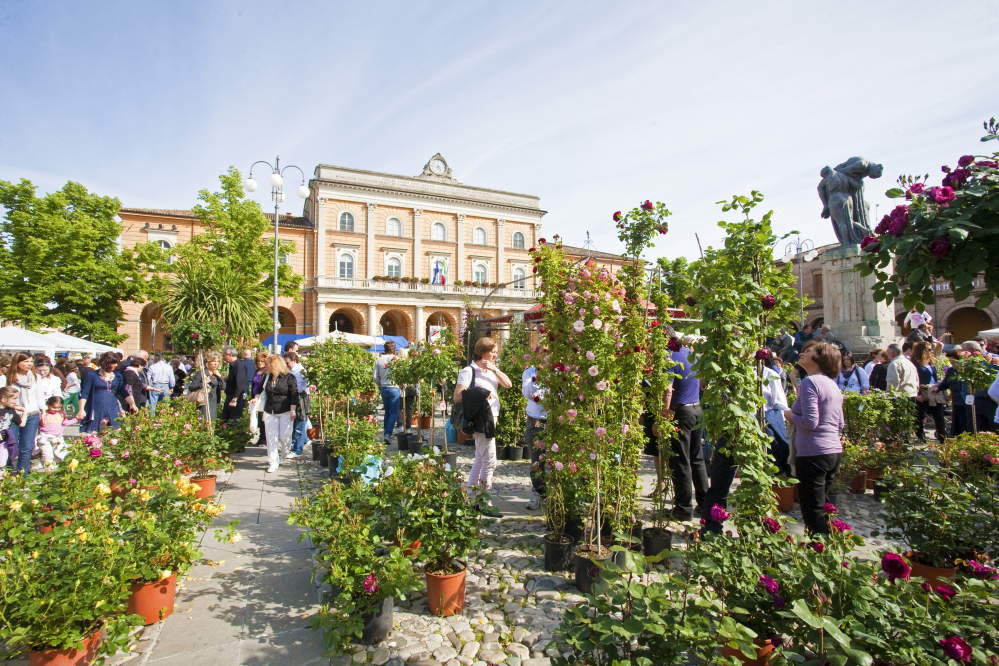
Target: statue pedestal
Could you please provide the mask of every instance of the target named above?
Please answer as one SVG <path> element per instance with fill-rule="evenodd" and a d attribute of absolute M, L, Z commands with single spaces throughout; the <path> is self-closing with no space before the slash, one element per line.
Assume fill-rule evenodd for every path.
<path fill-rule="evenodd" d="M 822 270 L 824 323 L 832 327 L 833 336 L 855 354 L 864 354 L 872 348 L 885 348 L 889 343 L 901 342 L 901 335 L 893 316 L 893 307 L 883 302 L 874 303 L 873 296 L 874 275 L 863 276 L 853 268 L 862 261 L 862 252 L 858 246 L 830 249 L 820 255 Z"/>

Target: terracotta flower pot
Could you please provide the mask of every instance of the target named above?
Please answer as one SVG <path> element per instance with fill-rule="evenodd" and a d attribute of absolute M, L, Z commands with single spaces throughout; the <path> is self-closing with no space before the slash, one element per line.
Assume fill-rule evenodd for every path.
<path fill-rule="evenodd" d="M 458 430 L 457 433 L 457 439 L 458 443 L 463 443 L 469 439 L 469 436 L 462 432 L 463 431 Z"/>
<path fill-rule="evenodd" d="M 868 490 L 873 490 L 875 480 L 881 478 L 881 473 L 879 469 L 868 467 L 863 470 L 867 474 L 866 488 Z"/>
<path fill-rule="evenodd" d="M 849 487 L 850 492 L 854 494 L 864 494 L 867 487 L 867 475 L 865 471 L 862 471 L 851 480 Z"/>
<path fill-rule="evenodd" d="M 431 428 L 432 416 L 420 416 L 420 423 L 419 427 L 425 430 Z"/>
<path fill-rule="evenodd" d="M 419 420 L 418 422 L 419 417 L 416 415 L 414 415 L 411 420 L 410 425 L 412 427 L 418 426 Z"/>
<path fill-rule="evenodd" d="M 755 639 L 754 642 L 757 657 L 754 659 L 747 659 L 740 650 L 731 648 L 727 644 L 723 646 L 723 657 L 735 657 L 741 660 L 747 666 L 766 666 L 768 657 L 774 648 L 769 639 L 763 640 Z"/>
<path fill-rule="evenodd" d="M 420 546 L 422 545 L 421 540 L 417 539 L 417 540 L 410 542 L 407 547 L 403 551 L 404 555 L 409 556 L 414 556 L 414 552 L 418 558 Z M 395 547 L 400 547 L 401 545 L 398 539 L 396 539 L 392 542 Z"/>
<path fill-rule="evenodd" d="M 948 579 L 955 577 L 957 572 L 957 568 L 944 568 L 934 567 L 918 563 L 914 559 L 915 553 L 910 551 L 905 553 L 905 556 L 909 561 L 911 568 L 911 576 L 916 577 L 924 578 L 930 585 L 935 587 L 946 583 Z"/>
<path fill-rule="evenodd" d="M 51 532 L 55 524 L 58 522 L 59 514 L 56 514 L 54 517 L 50 518 L 43 517 L 41 523 L 38 528 L 39 533 L 44 534 Z M 53 509 L 50 507 L 43 507 L 43 512 L 48 514 Z M 68 527 L 72 521 L 68 520 L 63 521 L 63 526 Z"/>
<path fill-rule="evenodd" d="M 438 575 L 428 572 L 424 572 L 427 584 L 427 602 L 429 611 L 433 614 L 440 617 L 447 616 L 463 611 L 465 600 L 465 583 L 467 568 L 464 562 L 454 561 L 462 567 L 459 572 L 447 575 Z"/>
<path fill-rule="evenodd" d="M 794 494 L 795 486 L 782 487 L 772 486 L 771 491 L 777 496 L 778 502 L 778 509 L 782 512 L 789 512 L 793 510 L 794 502 Z"/>
<path fill-rule="evenodd" d="M 32 650 L 29 654 L 29 666 L 89 666 L 97 657 L 97 651 L 102 638 L 102 627 L 94 631 L 90 636 L 83 638 L 79 648 L 42 650 Z"/>
<path fill-rule="evenodd" d="M 136 614 L 145 618 L 146 626 L 161 621 L 172 614 L 175 600 L 177 574 L 173 573 L 167 578 L 152 582 L 135 582 L 130 587 L 131 595 L 128 600 L 128 614 Z"/>
<path fill-rule="evenodd" d="M 199 486 L 200 490 L 196 497 L 199 499 L 205 499 L 211 497 L 215 494 L 216 480 L 217 479 L 216 475 L 211 475 L 204 478 L 192 478 L 191 482 Z"/>

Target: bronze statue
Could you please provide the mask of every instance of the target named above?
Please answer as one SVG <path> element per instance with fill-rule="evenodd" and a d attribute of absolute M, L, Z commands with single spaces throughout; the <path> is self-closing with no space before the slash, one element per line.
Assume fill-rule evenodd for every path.
<path fill-rule="evenodd" d="M 821 218 L 831 218 L 836 235 L 842 247 L 846 247 L 859 245 L 865 236 L 872 235 L 869 217 L 869 205 L 864 198 L 864 177 L 878 178 L 882 175 L 883 167 L 862 157 L 853 157 L 833 168 L 826 166 L 820 172 L 822 179 L 818 187 L 819 196 L 823 204 Z"/>

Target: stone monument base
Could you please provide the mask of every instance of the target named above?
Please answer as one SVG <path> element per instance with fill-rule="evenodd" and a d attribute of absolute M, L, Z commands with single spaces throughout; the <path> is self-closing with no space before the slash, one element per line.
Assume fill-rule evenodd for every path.
<path fill-rule="evenodd" d="M 863 253 L 858 246 L 847 246 L 825 251 L 819 256 L 822 269 L 824 324 L 831 326 L 833 336 L 855 354 L 864 354 L 872 348 L 884 348 L 891 343 L 900 343 L 903 339 L 893 316 L 893 307 L 883 302 L 873 302 L 874 275 L 863 276 L 853 268 L 861 262 Z"/>

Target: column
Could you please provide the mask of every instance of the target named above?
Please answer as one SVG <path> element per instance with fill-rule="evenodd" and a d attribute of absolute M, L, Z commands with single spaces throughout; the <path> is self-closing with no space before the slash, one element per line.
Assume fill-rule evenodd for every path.
<path fill-rule="evenodd" d="M 425 327 L 423 307 L 424 306 L 418 305 L 415 308 L 415 324 L 416 329 L 415 334 L 415 342 L 422 342 L 425 337 Z"/>
<path fill-rule="evenodd" d="M 463 273 L 464 251 L 464 228 L 465 214 L 457 214 L 457 238 L 456 267 L 455 280 L 464 280 Z"/>
<path fill-rule="evenodd" d="M 367 209 L 368 211 L 366 225 L 367 236 L 366 259 L 366 272 L 365 279 L 370 280 L 375 274 L 374 265 L 375 267 L 375 231 L 374 214 L 377 204 L 373 203 L 367 203 Z"/>
<path fill-rule="evenodd" d="M 378 335 L 378 324 L 376 312 L 376 305 L 372 303 L 368 303 L 368 336 L 374 336 Z"/>
<path fill-rule="evenodd" d="M 315 328 L 316 332 L 316 335 L 322 335 L 328 332 L 328 323 L 326 313 L 326 303 L 322 301 L 318 301 L 316 310 L 317 324 Z"/>
<path fill-rule="evenodd" d="M 497 265 L 496 282 L 503 284 L 506 280 L 504 264 L 504 251 L 505 237 L 504 233 L 505 219 L 497 219 Z"/>
<path fill-rule="evenodd" d="M 413 209 L 414 221 L 414 255 L 412 261 L 412 265 L 413 277 L 417 278 L 421 278 L 422 266 L 422 209 Z"/>
<path fill-rule="evenodd" d="M 326 214 L 327 198 L 317 198 L 316 229 L 317 227 L 317 265 L 316 263 L 317 286 L 321 286 L 321 277 L 325 275 L 326 249 L 327 249 L 326 236 Z"/>

